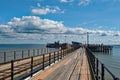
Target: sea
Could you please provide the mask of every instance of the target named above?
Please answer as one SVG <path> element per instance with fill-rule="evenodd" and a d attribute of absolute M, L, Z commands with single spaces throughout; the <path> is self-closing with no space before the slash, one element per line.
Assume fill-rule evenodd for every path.
<path fill-rule="evenodd" d="M 95 56 L 103 63 L 104 63 L 105 66 L 116 76 L 120 78 L 120 45 L 113 45 L 113 49 L 111 54 L 96 53 L 94 53 Z M 47 46 L 44 44 L 0 44 L 0 52 L 11 51 L 18 50 L 33 49 L 37 49 L 44 48 Z M 1 57 L 1 53 L 0 55 Z"/>
<path fill-rule="evenodd" d="M 111 53 L 112 54 L 98 53 L 94 53 L 94 54 L 99 60 L 100 61 L 103 63 L 104 63 L 104 64 L 113 74 L 119 78 L 120 78 L 120 45 L 113 45 L 113 49 Z"/>
<path fill-rule="evenodd" d="M 9 51 L 19 50 L 32 49 L 36 49 L 37 47 L 37 49 L 41 48 L 45 48 L 47 46 L 44 44 L 0 44 L 0 52 Z"/>
<path fill-rule="evenodd" d="M 46 48 L 46 45 L 44 44 L 0 44 L 0 63 L 10 62 L 12 60 L 16 60 L 26 58 L 33 56 L 41 55 L 42 54 L 54 52 L 59 50 L 60 49 L 52 48 Z"/>

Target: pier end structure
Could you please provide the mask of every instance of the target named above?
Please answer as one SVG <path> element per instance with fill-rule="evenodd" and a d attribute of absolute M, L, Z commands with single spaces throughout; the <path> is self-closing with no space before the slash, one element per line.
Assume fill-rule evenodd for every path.
<path fill-rule="evenodd" d="M 98 44 L 95 45 L 92 44 L 87 47 L 93 52 L 97 52 L 106 53 L 110 54 L 108 53 L 112 53 L 112 50 L 113 46 L 109 45 L 103 45 L 101 44 L 102 45 Z"/>

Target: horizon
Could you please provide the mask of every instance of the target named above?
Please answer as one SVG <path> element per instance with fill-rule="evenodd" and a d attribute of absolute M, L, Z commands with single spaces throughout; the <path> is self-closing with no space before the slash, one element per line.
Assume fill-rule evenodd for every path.
<path fill-rule="evenodd" d="M 102 44 L 100 43 L 109 44 L 120 44 L 120 27 L 119 29 L 120 23 L 120 15 L 119 17 L 120 11 L 120 0 L 53 0 L 49 2 L 49 0 L 22 0 L 20 1 L 12 0 L 8 2 L 10 0 L 1 0 L 0 3 L 0 11 L 1 9 L 0 16 L 0 44 L 44 44 L 54 42 L 56 41 L 65 42 L 65 36 L 67 36 L 66 40 L 69 44 L 72 41 L 78 41 L 76 42 L 86 43 L 86 33 L 88 32 L 90 35 L 90 43 L 95 44 Z"/>

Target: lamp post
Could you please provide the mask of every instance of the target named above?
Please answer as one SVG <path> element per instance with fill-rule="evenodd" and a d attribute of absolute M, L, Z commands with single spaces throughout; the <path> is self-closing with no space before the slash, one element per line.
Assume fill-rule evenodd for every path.
<path fill-rule="evenodd" d="M 87 31 L 87 46 L 89 46 L 89 33 Z"/>
<path fill-rule="evenodd" d="M 64 38 L 65 36 L 65 42 L 66 44 L 66 40 L 67 36 L 65 34 Z"/>

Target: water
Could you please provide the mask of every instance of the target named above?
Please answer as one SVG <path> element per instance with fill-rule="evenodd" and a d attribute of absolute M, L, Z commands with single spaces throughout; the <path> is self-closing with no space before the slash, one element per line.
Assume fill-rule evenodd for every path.
<path fill-rule="evenodd" d="M 37 49 L 41 48 L 45 48 L 46 45 L 44 44 L 0 44 L 0 52 L 9 51 L 19 50 L 30 49 L 36 49 L 37 47 Z"/>
<path fill-rule="evenodd" d="M 119 77 L 120 77 L 120 46 L 113 46 L 113 50 L 112 54 L 106 54 L 98 53 L 94 54 L 96 55 L 96 58 L 97 56 L 99 60 L 105 64 L 105 66 L 107 66 L 112 73 Z M 23 50 L 24 48 L 24 50 L 31 49 L 36 49 L 45 48 L 45 44 L 0 44 L 0 52 L 9 51 L 19 50 Z M 1 58 L 0 61 L 2 61 Z M 2 55 L 1 53 L 0 56 Z"/>
<path fill-rule="evenodd" d="M 101 62 L 105 64 L 105 67 L 106 65 L 108 69 L 115 75 L 120 78 L 120 46 L 113 46 L 113 49 L 112 54 L 107 54 L 99 53 L 95 53 L 95 56 L 98 57 L 98 58 Z"/>
<path fill-rule="evenodd" d="M 0 44 L 0 63 L 8 62 L 12 60 L 16 60 L 26 58 L 33 56 L 41 55 L 42 54 L 54 52 L 54 51 L 58 51 L 60 49 L 50 48 L 46 48 L 46 45 L 44 44 Z"/>

